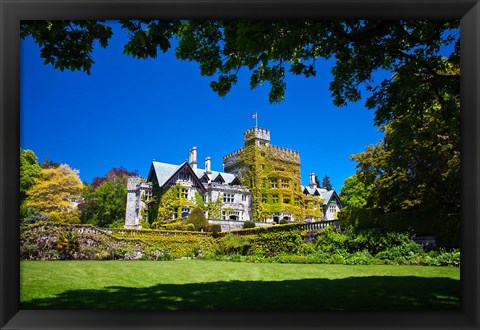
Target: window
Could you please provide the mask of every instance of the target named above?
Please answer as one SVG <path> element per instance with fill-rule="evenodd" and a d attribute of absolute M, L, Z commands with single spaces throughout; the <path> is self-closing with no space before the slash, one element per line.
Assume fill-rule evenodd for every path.
<path fill-rule="evenodd" d="M 271 187 L 274 188 L 278 188 L 278 183 L 276 181 L 272 181 L 271 183 Z"/>
<path fill-rule="evenodd" d="M 188 198 L 188 189 L 182 189 L 182 197 L 184 198 Z"/>
<path fill-rule="evenodd" d="M 282 180 L 282 188 L 289 188 L 289 184 L 288 180 Z"/>
<path fill-rule="evenodd" d="M 179 173 L 178 179 L 181 180 L 189 181 L 187 180 L 189 180 L 189 176 L 188 173 L 184 172 L 180 172 L 182 173 Z"/>
<path fill-rule="evenodd" d="M 225 220 L 226 218 L 226 212 L 224 211 L 222 211 L 222 220 Z"/>
<path fill-rule="evenodd" d="M 283 198 L 283 203 L 288 204 L 290 204 L 290 198 Z"/>
<path fill-rule="evenodd" d="M 267 195 L 266 194 L 262 194 L 262 202 L 265 203 L 267 202 Z"/>
<path fill-rule="evenodd" d="M 300 199 L 297 197 L 295 197 L 295 205 L 299 205 L 300 203 Z"/>
<path fill-rule="evenodd" d="M 272 195 L 272 202 L 275 203 L 279 203 L 279 200 L 278 195 Z"/>
<path fill-rule="evenodd" d="M 182 218 L 187 218 L 190 212 L 190 209 L 188 208 L 182 208 Z"/>
<path fill-rule="evenodd" d="M 173 219 L 176 219 L 178 216 L 178 207 L 174 207 L 173 212 Z"/>
<path fill-rule="evenodd" d="M 223 198 L 223 202 L 226 203 L 233 203 L 234 201 L 234 194 L 225 194 Z"/>
<path fill-rule="evenodd" d="M 329 208 L 330 213 L 334 213 L 336 210 L 336 206 L 334 205 L 330 205 Z"/>
<path fill-rule="evenodd" d="M 242 195 L 242 201 L 246 201 L 247 200 L 247 196 L 246 195 Z"/>

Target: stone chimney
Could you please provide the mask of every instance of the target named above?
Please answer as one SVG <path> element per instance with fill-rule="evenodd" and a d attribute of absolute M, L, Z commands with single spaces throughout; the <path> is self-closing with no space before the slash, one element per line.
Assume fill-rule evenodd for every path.
<path fill-rule="evenodd" d="M 189 164 L 195 173 L 196 173 L 197 167 L 197 149 L 195 146 L 190 149 L 190 151 Z"/>
<path fill-rule="evenodd" d="M 211 159 L 210 157 L 206 157 L 205 164 L 205 173 L 207 174 L 211 174 Z"/>
<path fill-rule="evenodd" d="M 315 175 L 314 173 L 310 173 L 310 182 L 309 184 L 311 188 L 315 188 L 317 187 L 315 181 Z"/>

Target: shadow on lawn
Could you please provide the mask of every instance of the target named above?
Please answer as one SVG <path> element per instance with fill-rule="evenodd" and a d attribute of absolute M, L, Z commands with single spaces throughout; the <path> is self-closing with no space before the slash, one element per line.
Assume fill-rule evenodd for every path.
<path fill-rule="evenodd" d="M 460 304 L 460 281 L 446 278 L 398 277 L 372 276 L 330 280 L 326 279 L 311 279 L 280 281 L 241 281 L 180 284 L 159 284 L 151 287 L 137 288 L 113 286 L 98 290 L 70 290 L 51 298 L 37 299 L 21 303 L 21 309 L 98 309 L 121 310 L 313 310 L 334 310 L 385 309 L 393 310 L 422 309 L 458 309 Z"/>

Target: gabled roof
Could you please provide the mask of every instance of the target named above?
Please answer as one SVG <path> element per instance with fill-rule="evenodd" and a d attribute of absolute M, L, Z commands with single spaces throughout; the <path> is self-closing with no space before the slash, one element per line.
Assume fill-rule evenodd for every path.
<path fill-rule="evenodd" d="M 238 178 L 233 174 L 223 172 L 211 171 L 210 174 L 206 174 L 204 169 L 197 169 L 197 175 L 200 179 L 201 178 L 206 175 L 211 181 L 215 181 L 219 174 L 226 184 L 234 184 L 239 181 Z"/>
<path fill-rule="evenodd" d="M 179 169 L 183 164 L 179 165 L 176 165 L 164 163 L 153 161 L 152 164 L 150 172 L 148 177 L 148 181 L 151 181 L 152 171 L 153 170 L 157 178 L 159 186 L 162 187 Z"/>
<path fill-rule="evenodd" d="M 187 166 L 195 178 L 202 187 L 203 190 L 203 185 L 200 180 L 200 178 L 207 178 L 212 181 L 213 181 L 219 178 L 226 184 L 235 184 L 239 185 L 240 183 L 239 179 L 233 174 L 221 172 L 213 171 L 207 174 L 204 169 L 196 169 L 196 174 L 187 162 L 177 165 L 153 161 L 151 167 L 150 172 L 148 177 L 148 181 L 152 181 L 152 175 L 155 174 L 158 181 L 159 187 L 163 187 L 181 168 Z"/>
<path fill-rule="evenodd" d="M 218 175 L 211 181 L 217 182 L 224 183 L 225 181 L 220 173 L 216 174 Z"/>
<path fill-rule="evenodd" d="M 180 165 L 176 165 L 164 163 L 153 161 L 152 163 L 151 172 L 152 172 L 152 168 L 157 178 L 159 187 L 162 188 L 166 184 L 167 184 L 169 180 L 177 174 L 181 169 L 186 168 L 190 173 L 194 179 L 194 181 L 197 181 L 197 184 L 203 192 L 205 189 L 202 183 L 196 174 L 187 162 L 185 162 Z M 151 180 L 152 173 L 149 173 L 148 180 Z"/>
<path fill-rule="evenodd" d="M 327 190 L 323 188 L 314 188 L 310 186 L 302 186 L 302 191 L 305 193 L 312 195 L 318 195 L 324 200 L 322 204 L 327 205 L 330 201 L 333 197 L 334 198 L 341 204 L 340 200 L 338 196 L 335 191 L 336 190 Z"/>

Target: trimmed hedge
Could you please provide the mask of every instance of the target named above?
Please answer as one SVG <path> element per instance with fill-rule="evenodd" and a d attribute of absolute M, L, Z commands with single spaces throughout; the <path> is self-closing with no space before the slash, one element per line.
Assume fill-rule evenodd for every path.
<path fill-rule="evenodd" d="M 167 253 L 175 258 L 192 257 L 207 253 L 212 253 L 216 251 L 218 245 L 215 239 L 211 236 L 193 236 L 195 235 L 188 236 L 184 235 L 180 236 L 155 236 L 138 236 L 141 240 Z"/>
<path fill-rule="evenodd" d="M 305 242 L 302 236 L 300 230 L 291 230 L 287 231 L 269 232 L 256 235 L 252 235 L 242 236 L 250 240 L 249 254 L 262 254 L 266 256 L 272 256 L 281 253 L 297 253 L 298 249 Z"/>
<path fill-rule="evenodd" d="M 287 231 L 265 232 L 247 235 L 239 235 L 230 233 L 218 240 L 219 244 L 219 249 L 216 251 L 221 254 L 225 254 L 238 253 L 244 255 L 257 255 L 272 256 L 281 253 L 297 253 L 304 244 L 304 239 L 300 230 L 291 230 Z"/>
<path fill-rule="evenodd" d="M 342 228 L 366 229 L 377 228 L 387 232 L 406 232 L 416 236 L 435 236 L 437 244 L 437 246 L 449 249 L 454 248 L 459 248 L 460 242 L 460 214 L 448 214 L 433 210 L 425 210 L 413 212 L 397 213 L 384 213 L 382 209 L 364 209 L 348 208 L 339 213 L 339 217 Z"/>
<path fill-rule="evenodd" d="M 251 228 L 247 228 L 229 231 L 220 233 L 221 237 L 229 234 L 242 235 L 257 235 L 275 232 L 285 232 L 293 230 L 297 230 L 306 224 L 304 222 L 294 223 L 266 226 Z"/>

